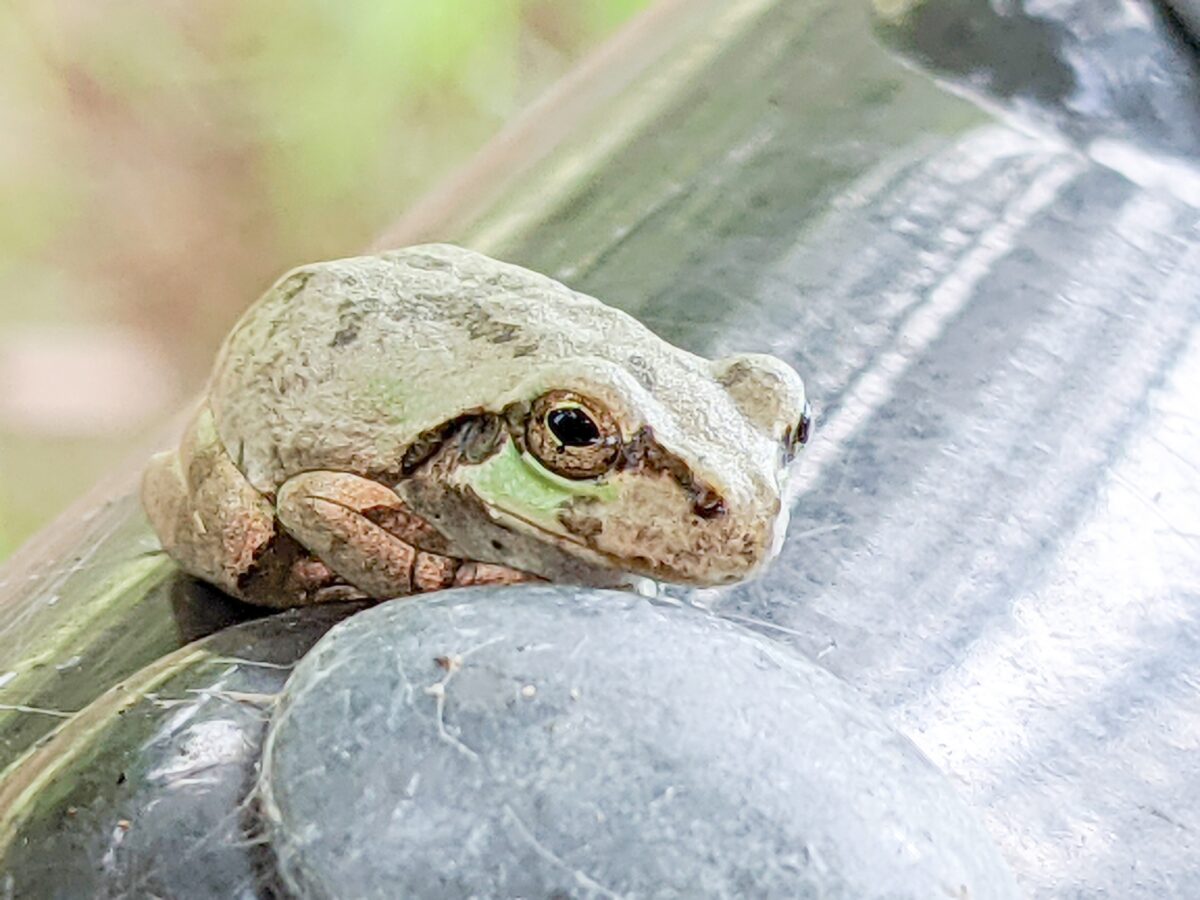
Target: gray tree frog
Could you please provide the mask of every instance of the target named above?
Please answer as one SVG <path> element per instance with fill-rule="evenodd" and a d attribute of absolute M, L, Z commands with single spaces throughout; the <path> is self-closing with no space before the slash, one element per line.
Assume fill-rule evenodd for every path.
<path fill-rule="evenodd" d="M 791 459 L 807 438 L 810 422 L 803 382 L 792 368 L 770 355 L 745 354 L 710 362 L 664 342 L 630 316 L 542 275 L 449 245 L 430 245 L 304 266 L 287 274 L 244 314 L 221 349 L 204 400 L 176 450 L 154 456 L 143 478 L 143 504 L 165 550 L 187 572 L 251 603 L 280 608 L 346 598 L 384 598 L 461 585 L 543 580 L 625 587 L 639 577 L 696 585 L 720 585 L 749 577 L 777 551 L 787 521 L 782 489 Z"/>

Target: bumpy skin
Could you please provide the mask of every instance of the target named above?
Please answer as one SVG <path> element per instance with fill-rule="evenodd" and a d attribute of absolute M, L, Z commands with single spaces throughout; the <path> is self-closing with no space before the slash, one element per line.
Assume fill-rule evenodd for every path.
<path fill-rule="evenodd" d="M 143 503 L 166 551 L 186 570 L 253 604 L 291 606 L 353 596 L 387 597 L 454 585 L 544 579 L 604 586 L 628 584 L 635 575 L 699 585 L 728 583 L 751 575 L 778 549 L 787 516 L 781 498 L 787 467 L 809 429 L 803 382 L 791 368 L 773 357 L 750 354 L 710 362 L 665 343 L 629 316 L 535 273 L 454 246 L 430 245 L 301 267 L 282 278 L 238 323 L 221 351 L 203 404 L 177 451 L 154 457 L 144 478 Z M 583 438 L 562 438 L 561 412 L 586 412 Z"/>

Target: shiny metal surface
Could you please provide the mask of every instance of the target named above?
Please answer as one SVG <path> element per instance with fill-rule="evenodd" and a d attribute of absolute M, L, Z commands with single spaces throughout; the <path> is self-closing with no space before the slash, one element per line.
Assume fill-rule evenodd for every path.
<path fill-rule="evenodd" d="M 1033 895 L 1183 896 L 1200 891 L 1200 860 L 1194 853 L 1200 724 L 1200 628 L 1195 609 L 1200 587 L 1200 433 L 1193 403 L 1200 390 L 1200 333 L 1196 330 L 1200 259 L 1195 208 L 1137 190 L 1112 173 L 987 129 L 921 164 L 873 199 L 870 216 L 851 210 L 843 222 L 867 248 L 897 241 L 915 211 L 932 211 L 943 228 L 936 250 L 914 246 L 873 263 L 860 257 L 834 266 L 809 313 L 814 325 L 865 302 L 895 312 L 831 346 L 800 351 L 818 372 L 844 372 L 830 389 L 800 493 L 784 562 L 756 584 L 716 599 L 717 609 L 736 618 L 771 622 L 781 640 L 799 645 L 872 696 L 981 808 Z M 886 288 L 869 298 L 846 288 L 875 273 L 887 264 Z M 773 273 L 810 272 L 811 244 Z M 955 209 L 938 208 L 938 195 L 973 198 Z"/>
<path fill-rule="evenodd" d="M 703 353 L 758 349 L 785 356 L 807 375 L 818 415 L 783 558 L 762 581 L 734 590 L 684 596 L 800 649 L 865 693 L 948 774 L 978 811 L 1031 897 L 1200 897 L 1200 420 L 1195 407 L 1200 388 L 1200 89 L 1191 52 L 1156 6 L 1142 0 L 1029 0 L 1028 4 L 876 0 L 877 17 L 841 0 L 730 0 L 712 6 L 711 21 L 665 55 L 483 210 L 468 202 L 433 233 L 405 231 L 401 242 L 448 237 L 546 272 L 633 312 L 665 336 Z M 55 570 L 44 571 L 45 591 L 21 594 L 17 632 L 0 624 L 1 679 L 0 703 L 52 706 L 62 690 L 46 665 L 82 655 L 76 674 L 126 672 L 140 656 L 42 639 L 62 622 L 85 633 L 56 603 Z M 136 622 L 143 657 L 175 640 L 163 598 L 129 588 L 95 600 L 116 623 Z M 0 736 L 10 757 L 50 725 L 28 716 Z M 109 556 L 135 563 L 137 540 L 113 527 Z"/>
<path fill-rule="evenodd" d="M 1191 34 L 1194 39 L 1200 39 L 1200 2 L 1196 0 L 1165 0 L 1167 5 L 1179 19 L 1181 23 Z"/>
<path fill-rule="evenodd" d="M 908 69 L 888 68 L 854 12 L 819 4 L 766 13 L 741 57 L 731 49 L 726 70 L 742 67 L 763 92 L 726 115 L 719 146 L 687 128 L 707 104 L 733 100 L 714 79 L 671 110 L 670 126 L 623 147 L 623 160 L 679 156 L 655 201 L 626 202 L 618 164 L 594 172 L 580 216 L 608 203 L 604 221 L 614 235 L 579 268 L 575 252 L 561 262 L 536 239 L 569 249 L 578 229 L 561 217 L 502 246 L 626 305 L 665 333 L 704 353 L 757 348 L 782 355 L 808 377 L 819 419 L 795 498 L 793 527 L 780 562 L 757 584 L 687 598 L 799 648 L 871 696 L 956 782 L 982 815 L 1031 897 L 1200 897 L 1200 621 L 1200 417 L 1200 196 L 1197 192 L 1198 81 L 1188 49 L 1149 3 L 908 3 L 909 14 L 873 24 Z M 950 21 L 933 53 L 915 54 L 913 31 Z M 933 74 L 944 94 L 923 95 Z"/>
<path fill-rule="evenodd" d="M 272 704 L 295 664 L 327 630 L 355 609 L 352 605 L 336 604 L 288 612 L 230 628 L 160 659 L 98 700 L 44 744 L 0 785 L 0 898 L 41 898 L 246 898 L 279 896 L 268 854 L 259 839 L 253 802 L 249 797 Z"/>

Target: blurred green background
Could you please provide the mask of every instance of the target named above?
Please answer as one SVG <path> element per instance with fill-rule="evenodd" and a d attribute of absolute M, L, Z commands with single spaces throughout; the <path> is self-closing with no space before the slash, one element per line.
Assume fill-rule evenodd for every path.
<path fill-rule="evenodd" d="M 27 0 L 0 3 L 0 559 L 115 465 L 141 448 L 201 385 L 223 334 L 240 312 L 283 270 L 305 261 L 353 254 L 447 172 L 466 161 L 493 133 L 648 0 L 298 0 L 292 3 L 203 0 Z"/>

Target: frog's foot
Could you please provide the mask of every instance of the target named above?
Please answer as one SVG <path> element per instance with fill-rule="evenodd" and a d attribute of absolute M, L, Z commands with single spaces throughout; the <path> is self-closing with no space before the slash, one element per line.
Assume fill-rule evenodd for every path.
<path fill-rule="evenodd" d="M 454 577 L 454 586 L 508 585 L 533 581 L 544 581 L 540 577 L 514 569 L 494 564 L 470 561 L 465 561 L 458 567 Z"/>
<path fill-rule="evenodd" d="M 277 496 L 275 514 L 285 531 L 345 581 L 371 597 L 381 599 L 457 586 L 491 584 L 509 584 L 540 579 L 526 573 L 493 564 L 464 561 L 451 555 L 444 537 L 420 517 L 412 513 L 394 491 L 377 482 L 347 473 L 316 471 L 296 475 L 281 486 Z"/>
<path fill-rule="evenodd" d="M 321 603 L 367 599 L 367 595 L 346 581 L 288 534 L 277 530 L 266 550 L 258 556 L 253 567 L 247 571 L 238 579 L 234 593 L 242 599 L 255 605 L 277 607 L 305 606 Z"/>

